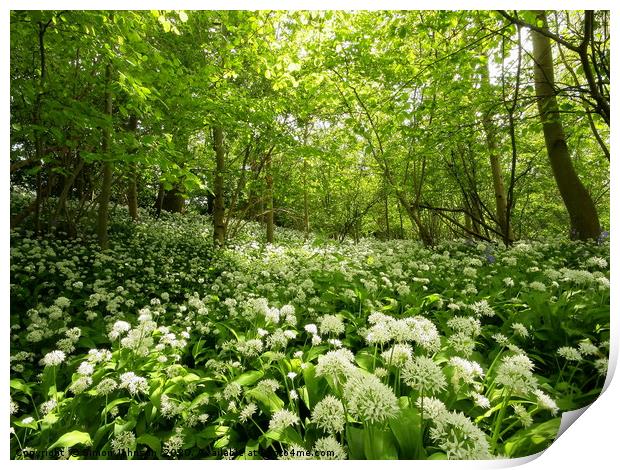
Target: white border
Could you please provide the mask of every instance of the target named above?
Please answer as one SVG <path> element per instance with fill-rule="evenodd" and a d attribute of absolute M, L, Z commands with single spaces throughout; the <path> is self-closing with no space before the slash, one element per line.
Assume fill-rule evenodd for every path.
<path fill-rule="evenodd" d="M 275 9 L 370 9 L 540 9 L 612 9 L 612 67 L 615 76 L 618 64 L 615 36 L 618 29 L 617 12 L 612 1 L 600 1 L 548 0 L 544 2 L 531 0 L 511 1 L 474 1 L 434 0 L 430 2 L 410 1 L 326 0 L 254 0 L 221 0 L 199 1 L 177 0 L 126 1 L 112 0 L 104 1 L 54 0 L 50 1 L 10 0 L 4 2 L 0 10 L 2 74 L 0 80 L 4 103 L 1 120 L 0 140 L 5 157 L 1 169 L 4 197 L 0 197 L 0 210 L 3 216 L 3 228 L 0 236 L 3 260 L 0 276 L 0 311 L 4 314 L 5 338 L 9 335 L 8 315 L 9 309 L 9 227 L 9 177 L 7 156 L 9 147 L 9 99 L 10 93 L 9 70 L 9 10 L 14 9 Z M 618 287 L 612 288 L 611 301 L 612 330 L 610 372 L 606 391 L 551 447 L 536 458 L 524 458 L 517 461 L 463 462 L 427 461 L 423 462 L 393 461 L 385 464 L 393 468 L 447 468 L 470 469 L 509 467 L 526 463 L 528 470 L 556 468 L 567 469 L 604 469 L 618 467 L 616 450 L 620 445 L 620 440 L 617 436 L 620 413 L 620 387 L 617 380 L 610 381 L 618 359 Z M 2 393 L 5 410 L 2 414 L 5 424 L 5 436 L 0 445 L 4 459 L 8 460 L 8 438 L 9 417 L 8 408 L 9 368 L 5 367 L 2 373 Z M 616 156 L 612 154 L 611 175 L 611 237 L 615 236 L 618 217 L 618 189 L 615 181 L 618 164 Z M 241 461 L 223 462 L 207 461 L 206 466 L 231 465 L 235 467 L 245 465 L 264 469 L 274 465 L 288 466 L 292 463 L 273 461 L 254 461 L 249 464 Z M 294 462 L 294 466 L 311 466 L 343 467 L 373 466 L 373 462 L 302 462 Z M 50 468 L 77 464 L 52 461 L 11 461 L 11 465 L 29 467 L 43 465 Z M 114 461 L 112 465 L 128 468 L 145 465 L 163 468 L 169 462 L 149 461 L 144 463 Z M 617 122 L 616 80 L 612 78 L 612 121 Z M 106 461 L 86 461 L 89 468 L 102 468 L 111 464 Z M 205 468 L 205 461 L 182 462 L 182 467 Z M 614 267 L 618 261 L 617 243 L 612 243 L 611 262 Z M 611 133 L 611 153 L 620 144 L 616 133 Z M 2 341 L 4 361 L 9 357 L 9 341 Z M 610 283 L 614 285 L 613 272 Z"/>

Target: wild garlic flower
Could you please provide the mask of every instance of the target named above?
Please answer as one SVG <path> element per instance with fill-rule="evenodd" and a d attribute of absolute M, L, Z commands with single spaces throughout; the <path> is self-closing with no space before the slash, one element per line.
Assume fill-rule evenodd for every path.
<path fill-rule="evenodd" d="M 91 386 L 93 381 L 91 377 L 87 375 L 82 375 L 75 381 L 70 385 L 69 389 L 74 395 L 78 395 L 86 390 Z"/>
<path fill-rule="evenodd" d="M 556 415 L 559 409 L 555 401 L 548 395 L 540 390 L 538 389 L 533 392 L 537 400 L 537 404 L 540 408 L 545 409 L 551 411 L 552 415 Z"/>
<path fill-rule="evenodd" d="M 404 382 L 415 390 L 426 395 L 433 395 L 445 389 L 447 385 L 446 378 L 441 368 L 435 362 L 431 357 L 418 356 L 407 361 L 404 365 L 401 372 L 401 377 Z"/>
<path fill-rule="evenodd" d="M 379 367 L 377 367 L 373 372 L 374 375 L 380 379 L 385 377 L 388 376 L 389 372 L 385 368 Z"/>
<path fill-rule="evenodd" d="M 257 410 L 257 406 L 253 403 L 249 403 L 240 411 L 239 416 L 239 422 L 244 423 L 250 419 L 255 414 Z"/>
<path fill-rule="evenodd" d="M 321 401 L 316 404 L 312 412 L 311 420 L 317 427 L 330 434 L 338 433 L 344 431 L 345 419 L 345 415 L 344 408 L 340 400 L 331 395 L 326 395 Z"/>
<path fill-rule="evenodd" d="M 413 351 L 412 352 L 412 347 L 407 344 L 395 344 L 390 348 L 382 353 L 381 356 L 386 364 L 395 366 L 399 368 L 403 366 L 407 361 L 411 359 Z"/>
<path fill-rule="evenodd" d="M 338 316 L 334 315 L 325 315 L 320 318 L 319 323 L 319 330 L 323 335 L 327 335 L 332 334 L 337 336 L 341 334 L 345 331 L 345 327 L 343 322 Z"/>
<path fill-rule="evenodd" d="M 148 383 L 146 379 L 142 377 L 138 376 L 133 372 L 127 372 L 120 375 L 120 383 L 119 388 L 127 389 L 131 395 L 135 395 L 141 393 L 148 394 L 149 390 Z"/>
<path fill-rule="evenodd" d="M 277 380 L 273 379 L 264 379 L 260 381 L 256 384 L 256 389 L 263 391 L 264 393 L 275 392 L 282 387 L 281 386 L 280 384 Z"/>
<path fill-rule="evenodd" d="M 289 410 L 285 409 L 282 409 L 275 412 L 272 416 L 269 423 L 269 431 L 280 431 L 290 426 L 292 426 L 300 422 L 300 420 L 298 416 Z"/>
<path fill-rule="evenodd" d="M 479 393 L 472 393 L 471 397 L 473 400 L 475 405 L 481 408 L 485 409 L 489 409 L 490 407 L 490 400 L 485 396 Z"/>
<path fill-rule="evenodd" d="M 479 319 L 474 317 L 468 316 L 458 316 L 452 318 L 447 321 L 447 326 L 452 329 L 456 333 L 461 333 L 470 337 L 475 338 L 481 334 L 481 323 Z"/>
<path fill-rule="evenodd" d="M 87 375 L 89 376 L 93 374 L 94 370 L 94 369 L 93 365 L 86 361 L 85 361 L 80 364 L 77 371 L 79 375 Z"/>
<path fill-rule="evenodd" d="M 235 382 L 229 382 L 225 387 L 222 393 L 224 400 L 236 399 L 241 395 L 242 391 L 242 386 Z"/>
<path fill-rule="evenodd" d="M 108 336 L 112 342 L 120 337 L 123 333 L 128 331 L 131 329 L 131 325 L 127 322 L 118 320 L 120 321 L 115 322 Z"/>
<path fill-rule="evenodd" d="M 293 305 L 288 304 L 281 307 L 280 311 L 280 315 L 284 317 L 284 323 L 290 325 L 294 325 L 297 323 L 297 319 L 295 315 L 295 309 Z"/>
<path fill-rule="evenodd" d="M 376 376 L 364 373 L 360 370 L 356 370 L 347 381 L 344 387 L 343 395 L 347 403 L 347 410 L 353 417 L 363 422 L 367 422 L 371 424 L 382 424 L 391 418 L 395 417 L 399 410 L 397 399 L 392 389 L 381 382 Z"/>
<path fill-rule="evenodd" d="M 451 335 L 447 337 L 447 345 L 456 353 L 463 356 L 468 357 L 472 355 L 476 345 L 475 339 L 472 337 L 462 332 L 458 332 Z"/>
<path fill-rule="evenodd" d="M 504 357 L 497 370 L 496 383 L 503 386 L 507 389 L 512 390 L 513 393 L 524 394 L 532 393 L 537 388 L 537 381 L 533 375 L 532 370 L 534 369 L 534 365 L 526 355 L 522 354 L 518 354 Z"/>
<path fill-rule="evenodd" d="M 112 357 L 112 353 L 108 350 L 104 349 L 90 349 L 88 355 L 88 360 L 90 363 L 97 364 L 101 362 L 109 361 Z"/>
<path fill-rule="evenodd" d="M 163 453 L 169 456 L 176 456 L 183 446 L 184 442 L 183 436 L 179 434 L 173 434 L 164 444 L 163 449 Z"/>
<path fill-rule="evenodd" d="M 116 454 L 127 454 L 135 450 L 136 446 L 136 438 L 134 433 L 130 431 L 123 431 L 117 435 L 113 438 L 110 444 L 112 451 Z"/>
<path fill-rule="evenodd" d="M 313 447 L 313 450 L 315 458 L 323 460 L 345 460 L 347 457 L 347 453 L 339 442 L 332 436 L 317 439 Z"/>
<path fill-rule="evenodd" d="M 491 317 L 495 316 L 495 312 L 489 304 L 487 300 L 483 300 L 476 302 L 469 307 L 474 311 L 477 316 L 486 316 Z"/>
<path fill-rule="evenodd" d="M 304 330 L 308 333 L 312 335 L 316 335 L 318 332 L 317 326 L 314 324 L 308 324 L 304 326 Z"/>
<path fill-rule="evenodd" d="M 570 362 L 578 362 L 582 360 L 582 357 L 578 349 L 571 347 L 565 346 L 558 348 L 557 352 L 559 356 Z"/>
<path fill-rule="evenodd" d="M 262 353 L 263 349 L 263 344 L 262 340 L 258 339 L 251 339 L 249 340 L 241 341 L 237 342 L 236 347 L 240 354 L 244 356 L 249 358 L 256 357 Z"/>
<path fill-rule="evenodd" d="M 317 377 L 326 376 L 330 376 L 334 378 L 341 378 L 352 372 L 356 368 L 353 364 L 354 358 L 353 353 L 347 349 L 343 348 L 334 351 L 330 351 L 323 355 L 318 357 L 318 362 L 315 370 Z"/>
<path fill-rule="evenodd" d="M 184 407 L 182 404 L 179 404 L 174 401 L 168 396 L 162 393 L 160 403 L 160 411 L 163 417 L 168 419 L 178 415 L 183 411 Z"/>
<path fill-rule="evenodd" d="M 598 374 L 602 376 L 607 376 L 608 368 L 608 358 L 600 358 L 594 361 L 594 365 L 597 370 Z"/>
<path fill-rule="evenodd" d="M 491 455 L 489 451 L 489 445 L 486 434 L 461 412 L 446 412 L 437 417 L 433 422 L 433 425 L 430 430 L 430 437 L 437 445 L 441 449 L 446 453 L 448 459 L 453 460 L 490 459 Z"/>
<path fill-rule="evenodd" d="M 66 357 L 64 352 L 58 350 L 54 350 L 54 351 L 47 353 L 41 361 L 41 364 L 46 367 L 51 366 L 57 366 L 63 363 Z"/>
<path fill-rule="evenodd" d="M 530 336 L 528 329 L 521 323 L 512 323 L 512 328 L 517 335 L 523 338 L 526 338 Z"/>
<path fill-rule="evenodd" d="M 591 342 L 589 339 L 588 339 L 581 341 L 579 344 L 579 352 L 584 356 L 588 356 L 595 355 L 599 353 L 599 348 L 593 344 Z"/>
<path fill-rule="evenodd" d="M 411 332 L 411 340 L 413 341 L 430 353 L 438 351 L 440 347 L 440 336 L 436 326 L 432 321 L 422 316 L 417 316 L 405 318 L 404 321 L 409 327 Z"/>
<path fill-rule="evenodd" d="M 95 388 L 96 393 L 99 395 L 108 395 L 118 388 L 118 384 L 114 379 L 110 378 L 104 378 Z"/>
<path fill-rule="evenodd" d="M 525 428 L 531 426 L 533 423 L 533 419 L 526 409 L 522 404 L 517 403 L 512 405 L 515 415 L 521 424 Z"/>
<path fill-rule="evenodd" d="M 56 408 L 57 404 L 56 400 L 52 399 L 50 400 L 45 402 L 40 406 L 40 410 L 43 415 L 47 415 L 48 414 Z"/>
<path fill-rule="evenodd" d="M 458 388 L 461 380 L 465 383 L 470 384 L 474 383 L 479 378 L 483 378 L 484 373 L 480 365 L 474 361 L 469 361 L 461 357 L 455 356 L 450 359 L 449 364 L 454 368 L 454 372 L 452 376 L 452 383 L 455 388 Z"/>

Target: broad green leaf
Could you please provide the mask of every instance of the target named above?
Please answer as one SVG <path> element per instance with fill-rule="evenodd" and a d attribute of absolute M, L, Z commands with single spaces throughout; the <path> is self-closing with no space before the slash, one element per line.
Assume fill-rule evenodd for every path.
<path fill-rule="evenodd" d="M 89 446 L 92 444 L 91 438 L 89 434 L 85 432 L 75 430 L 70 432 L 66 433 L 50 446 L 49 445 L 48 450 L 56 448 L 63 448 L 67 447 L 70 448 L 77 444 L 81 444 Z"/>
<path fill-rule="evenodd" d="M 512 458 L 527 456 L 542 451 L 550 445 L 557 436 L 561 419 L 562 418 L 558 417 L 519 431 L 504 442 L 504 454 Z"/>
<path fill-rule="evenodd" d="M 398 453 L 394 436 L 390 431 L 382 429 L 377 426 L 367 425 L 364 430 L 364 453 L 367 459 L 372 460 L 394 460 L 398 459 Z"/>
<path fill-rule="evenodd" d="M 252 385 L 264 376 L 264 372 L 256 370 L 254 371 L 249 371 L 242 374 L 234 379 L 233 382 L 240 384 L 238 385 L 247 386 Z"/>
<path fill-rule="evenodd" d="M 136 444 L 145 444 L 151 449 L 159 456 L 161 452 L 161 440 L 157 437 L 153 435 L 149 434 L 143 434 L 136 438 Z"/>

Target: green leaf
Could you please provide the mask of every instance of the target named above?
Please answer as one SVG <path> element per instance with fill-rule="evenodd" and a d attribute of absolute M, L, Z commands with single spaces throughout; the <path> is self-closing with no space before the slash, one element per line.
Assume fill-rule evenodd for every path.
<path fill-rule="evenodd" d="M 10 388 L 21 391 L 27 395 L 31 395 L 31 390 L 29 385 L 25 383 L 22 379 L 11 379 L 10 382 Z"/>
<path fill-rule="evenodd" d="M 398 444 L 399 450 L 399 457 L 402 459 L 421 459 L 425 458 L 424 449 L 421 445 L 420 433 L 421 431 L 421 417 L 418 411 L 412 408 L 403 408 L 397 417 L 389 421 L 389 426 Z"/>
<path fill-rule="evenodd" d="M 304 442 L 302 438 L 296 430 L 291 427 L 284 428 L 286 429 L 276 431 L 272 430 L 265 433 L 263 437 L 267 438 L 286 444 L 291 445 L 295 445 L 304 446 Z"/>
<path fill-rule="evenodd" d="M 375 426 L 369 425 L 364 430 L 364 453 L 367 459 L 372 460 L 394 460 L 398 459 L 398 454 L 393 434 L 387 430 L 381 429 Z"/>
<path fill-rule="evenodd" d="M 136 444 L 145 444 L 156 453 L 159 458 L 161 451 L 161 442 L 159 438 L 153 435 L 149 434 L 143 434 L 136 438 Z"/>
<path fill-rule="evenodd" d="M 234 379 L 233 382 L 240 384 L 238 385 L 247 386 L 252 385 L 256 382 L 263 377 L 264 373 L 263 371 L 253 370 L 255 371 L 249 371 L 242 374 Z"/>
<path fill-rule="evenodd" d="M 356 428 L 351 425 L 347 425 L 346 430 L 347 441 L 349 452 L 349 458 L 352 460 L 361 460 L 365 458 L 364 449 L 364 433 L 363 429 Z"/>
<path fill-rule="evenodd" d="M 62 436 L 54 443 L 47 450 L 51 450 L 55 448 L 60 448 L 73 447 L 74 445 L 81 444 L 89 446 L 92 444 L 91 438 L 88 433 L 76 430 L 67 433 Z"/>
<path fill-rule="evenodd" d="M 183 22 L 187 22 L 188 20 L 188 16 L 184 11 L 180 11 L 182 12 L 179 12 L 179 19 Z"/>
<path fill-rule="evenodd" d="M 120 404 L 127 403 L 131 401 L 131 399 L 126 397 L 123 398 L 115 399 L 106 406 L 101 413 L 101 417 L 103 418 L 111 409 Z"/>
<path fill-rule="evenodd" d="M 264 411 L 271 412 L 271 413 L 279 410 L 284 407 L 284 402 L 272 391 L 265 392 L 265 391 L 256 389 L 252 389 L 246 393 L 246 397 L 255 399 L 264 409 Z"/>
<path fill-rule="evenodd" d="M 557 436 L 561 419 L 558 417 L 548 421 L 520 430 L 507 440 L 504 444 L 504 454 L 512 458 L 527 456 L 541 451 L 547 448 Z"/>
<path fill-rule="evenodd" d="M 355 360 L 358 365 L 363 369 L 367 371 L 371 372 L 373 367 L 374 355 L 367 351 L 361 351 L 356 355 Z"/>
<path fill-rule="evenodd" d="M 26 418 L 25 416 L 24 418 L 12 421 L 11 424 L 18 427 L 23 428 L 29 428 L 34 430 L 38 430 L 38 425 L 36 420 L 31 421 L 33 422 L 27 423 L 22 422 L 24 421 L 22 420 Z"/>

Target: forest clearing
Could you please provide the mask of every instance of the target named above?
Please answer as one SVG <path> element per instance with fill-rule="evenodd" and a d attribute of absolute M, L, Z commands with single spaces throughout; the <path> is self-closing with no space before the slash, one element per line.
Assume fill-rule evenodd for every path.
<path fill-rule="evenodd" d="M 610 344 L 610 51 L 610 11 L 434 11 L 32 10 L 11 12 L 10 171 L 10 455 L 12 459 L 497 459 L 523 457 L 545 450 L 557 436 L 562 413 L 589 405 L 599 396 L 607 375 Z"/>

